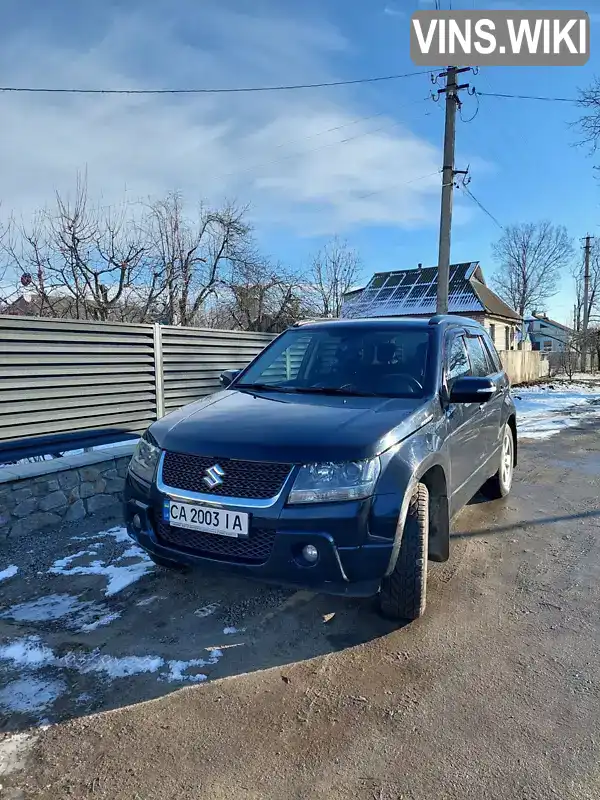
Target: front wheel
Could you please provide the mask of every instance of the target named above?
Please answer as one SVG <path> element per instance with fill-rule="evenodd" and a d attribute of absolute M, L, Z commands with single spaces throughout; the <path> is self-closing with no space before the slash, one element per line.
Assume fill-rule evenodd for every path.
<path fill-rule="evenodd" d="M 506 497 L 510 492 L 513 480 L 514 466 L 514 436 L 511 426 L 507 423 L 504 429 L 500 454 L 500 462 L 498 466 L 498 470 L 494 476 L 486 482 L 482 488 L 483 493 L 490 499 L 500 499 Z"/>
<path fill-rule="evenodd" d="M 429 492 L 424 483 L 418 483 L 410 500 L 401 540 L 400 550 L 393 572 L 383 580 L 380 595 L 380 607 L 383 615 L 394 620 L 415 620 L 424 614 L 426 603 L 426 594 L 429 524 Z"/>

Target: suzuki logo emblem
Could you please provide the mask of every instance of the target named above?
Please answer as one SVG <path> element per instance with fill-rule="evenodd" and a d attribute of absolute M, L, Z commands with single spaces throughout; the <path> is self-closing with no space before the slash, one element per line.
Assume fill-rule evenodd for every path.
<path fill-rule="evenodd" d="M 219 464 L 216 464 L 205 470 L 206 475 L 203 479 L 204 483 L 210 488 L 213 489 L 223 483 L 223 479 L 225 475 L 225 472 Z"/>

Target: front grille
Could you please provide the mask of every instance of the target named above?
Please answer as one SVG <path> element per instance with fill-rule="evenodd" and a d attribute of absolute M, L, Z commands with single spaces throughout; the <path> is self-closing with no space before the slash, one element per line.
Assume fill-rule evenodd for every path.
<path fill-rule="evenodd" d="M 157 538 L 164 543 L 181 551 L 196 555 L 214 558 L 225 561 L 253 564 L 262 564 L 267 561 L 273 548 L 276 532 L 268 529 L 251 529 L 249 538 L 234 538 L 182 528 L 174 527 L 161 520 L 157 525 Z"/>
<path fill-rule="evenodd" d="M 291 469 L 290 464 L 248 461 L 166 452 L 164 458 L 162 473 L 162 480 L 169 487 L 206 494 L 240 498 L 263 499 L 271 498 L 279 493 Z M 217 464 L 224 470 L 223 483 L 213 488 L 209 488 L 204 481 L 207 469 Z"/>

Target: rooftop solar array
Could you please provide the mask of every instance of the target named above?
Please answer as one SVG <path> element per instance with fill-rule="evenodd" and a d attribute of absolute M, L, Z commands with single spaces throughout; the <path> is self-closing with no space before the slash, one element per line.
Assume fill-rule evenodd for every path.
<path fill-rule="evenodd" d="M 432 315 L 436 313 L 438 267 L 429 267 L 385 273 L 376 273 L 361 293 L 347 300 L 342 309 L 342 316 L 348 318 L 387 316 L 401 316 Z M 478 266 L 478 262 L 470 262 L 450 266 L 449 297 L 449 313 L 465 313 L 485 310 L 470 283 L 470 279 Z"/>

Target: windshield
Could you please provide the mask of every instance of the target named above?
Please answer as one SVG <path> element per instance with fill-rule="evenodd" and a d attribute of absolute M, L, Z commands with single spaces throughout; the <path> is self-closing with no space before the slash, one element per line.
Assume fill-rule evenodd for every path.
<path fill-rule="evenodd" d="M 395 397 L 421 396 L 424 390 L 429 338 L 429 332 L 420 330 L 360 329 L 336 329 L 332 326 L 328 329 L 294 329 L 283 334 L 274 345 L 262 354 L 235 385 L 235 388 L 267 388 L 277 391 L 386 396 Z"/>

